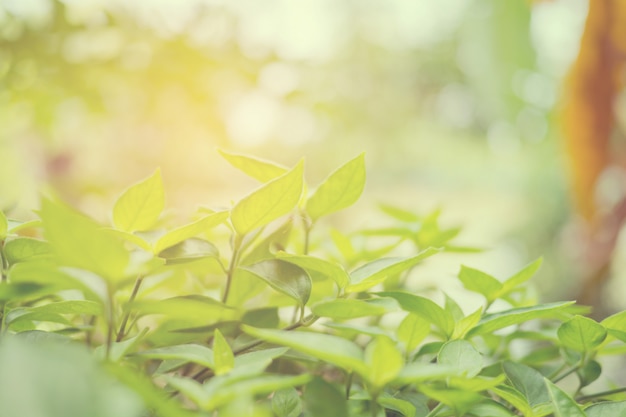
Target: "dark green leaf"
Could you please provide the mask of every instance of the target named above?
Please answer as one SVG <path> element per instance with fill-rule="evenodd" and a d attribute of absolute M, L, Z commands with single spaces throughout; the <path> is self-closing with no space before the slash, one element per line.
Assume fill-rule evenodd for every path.
<path fill-rule="evenodd" d="M 276 290 L 294 299 L 302 306 L 306 304 L 310 295 L 312 286 L 310 277 L 302 268 L 287 262 L 275 259 L 258 262 L 258 263 L 240 268 L 253 274 L 263 280 Z"/>
<path fill-rule="evenodd" d="M 298 417 L 302 410 L 302 403 L 299 394 L 293 387 L 289 387 L 276 391 L 272 397 L 272 409 L 277 417 Z"/>
<path fill-rule="evenodd" d="M 318 377 L 316 377 L 306 385 L 303 396 L 304 408 L 304 417 L 344 417 L 348 416 L 348 411 L 346 399 L 342 392 L 333 385 Z"/>
<path fill-rule="evenodd" d="M 504 371 L 514 387 L 522 394 L 528 403 L 533 407 L 540 404 L 551 401 L 545 384 L 543 375 L 534 369 L 519 363 L 508 361 L 503 362 Z"/>

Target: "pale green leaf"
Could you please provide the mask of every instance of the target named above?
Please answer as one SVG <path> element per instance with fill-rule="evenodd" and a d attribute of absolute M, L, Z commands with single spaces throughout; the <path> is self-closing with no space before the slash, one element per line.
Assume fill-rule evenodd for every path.
<path fill-rule="evenodd" d="M 416 349 L 419 344 L 430 334 L 430 322 L 413 313 L 409 313 L 402 321 L 398 327 L 397 332 L 398 340 L 404 344 L 406 352 L 409 353 Z"/>
<path fill-rule="evenodd" d="M 444 344 L 438 354 L 438 363 L 456 368 L 459 374 L 461 374 L 471 378 L 477 375 L 482 370 L 483 364 L 482 356 L 474 347 L 471 343 L 463 340 L 454 340 Z"/>
<path fill-rule="evenodd" d="M 0 209 L 0 240 L 4 240 L 6 238 L 8 231 L 8 221 L 4 213 Z"/>
<path fill-rule="evenodd" d="M 601 323 L 608 330 L 610 335 L 626 343 L 626 310 L 614 314 L 604 319 Z"/>
<path fill-rule="evenodd" d="M 311 307 L 313 313 L 318 316 L 323 317 L 329 317 L 338 320 L 342 320 L 370 316 L 379 316 L 388 312 L 388 309 L 383 306 L 370 303 L 364 300 L 352 299 L 333 299 L 335 300 L 324 301 L 316 304 Z"/>
<path fill-rule="evenodd" d="M 303 174 L 304 164 L 301 160 L 292 170 L 277 178 L 265 184 L 238 202 L 232 209 L 230 218 L 234 228 L 238 234 L 243 235 L 263 226 L 288 213 L 295 208 L 299 201 L 303 190 Z"/>
<path fill-rule="evenodd" d="M 349 416 L 347 402 L 345 396 L 335 385 L 330 383 L 320 377 L 316 377 L 305 386 L 303 397 L 304 407 L 304 416 L 309 417 L 344 417 Z"/>
<path fill-rule="evenodd" d="M 544 379 L 554 408 L 555 417 L 587 417 L 587 415 L 573 399 L 566 393 L 545 377 Z"/>
<path fill-rule="evenodd" d="M 59 203 L 53 202 L 47 199 L 43 199 L 41 209 L 39 214 L 43 221 L 44 234 L 62 265 L 75 267 L 93 272 L 109 281 L 118 281 L 125 278 L 127 268 L 130 261 L 130 255 L 124 248 L 121 242 L 104 230 L 92 220 Z"/>
<path fill-rule="evenodd" d="M 528 404 L 532 407 L 549 402 L 550 398 L 544 380 L 544 376 L 536 370 L 528 366 L 510 361 L 503 362 L 503 368 L 512 385 L 523 395 Z"/>
<path fill-rule="evenodd" d="M 592 405 L 584 410 L 587 415 L 587 417 L 626 417 L 626 401 L 620 401 L 616 402 L 603 402 Z"/>
<path fill-rule="evenodd" d="M 607 335 L 607 331 L 603 326 L 592 319 L 578 315 L 561 324 L 557 331 L 557 334 L 561 344 L 567 348 L 582 352 L 586 352 L 594 349 L 601 345 Z"/>
<path fill-rule="evenodd" d="M 151 252 L 152 248 L 149 242 L 142 237 L 129 232 L 117 229 L 109 228 L 105 228 L 102 230 L 113 236 L 122 240 L 130 243 L 146 251 Z"/>
<path fill-rule="evenodd" d="M 261 182 L 267 182 L 276 178 L 284 174 L 288 171 L 288 168 L 272 162 L 255 157 L 218 150 L 221 155 L 234 167 L 240 170 L 251 177 Z"/>
<path fill-rule="evenodd" d="M 377 398 L 377 403 L 385 408 L 392 410 L 399 413 L 403 416 L 408 417 L 415 417 L 416 413 L 416 407 L 411 402 L 401 399 L 393 397 L 389 395 L 382 395 Z"/>
<path fill-rule="evenodd" d="M 281 347 L 279 348 L 262 349 L 255 351 L 244 353 L 235 357 L 234 360 L 234 368 L 230 373 L 230 375 L 237 376 L 251 376 L 262 373 L 272 362 L 275 359 L 285 354 L 289 349 L 285 347 Z"/>
<path fill-rule="evenodd" d="M 125 190 L 115 203 L 113 210 L 113 222 L 118 229 L 129 232 L 149 230 L 154 226 L 163 210 L 165 202 L 164 191 L 162 182 L 160 169 L 157 169 L 150 177 L 135 184 Z"/>
<path fill-rule="evenodd" d="M 343 267 L 336 263 L 323 259 L 308 255 L 295 255 L 280 251 L 276 254 L 277 258 L 296 265 L 308 271 L 315 271 L 334 280 L 340 288 L 346 287 L 350 281 L 350 277 Z"/>
<path fill-rule="evenodd" d="M 173 264 L 186 263 L 208 258 L 219 259 L 219 252 L 216 246 L 212 243 L 203 239 L 195 238 L 189 238 L 170 247 L 160 252 L 158 257 L 164 260 L 166 264 Z"/>
<path fill-rule="evenodd" d="M 393 341 L 388 336 L 376 336 L 367 346 L 365 350 L 365 362 L 368 367 L 368 378 L 369 382 L 374 389 L 378 391 L 397 376 L 403 367 L 404 363 L 403 357 Z"/>
<path fill-rule="evenodd" d="M 468 414 L 477 417 L 516 417 L 516 415 L 511 412 L 503 405 L 495 401 L 491 400 L 486 400 L 482 402 L 471 407 Z"/>
<path fill-rule="evenodd" d="M 419 221 L 420 217 L 412 212 L 398 207 L 387 204 L 382 203 L 378 205 L 381 210 L 386 214 L 397 220 L 408 223 L 415 223 Z"/>
<path fill-rule="evenodd" d="M 227 373 L 234 367 L 234 355 L 227 341 L 218 329 L 215 329 L 213 343 L 213 355 L 215 375 L 221 375 Z"/>
<path fill-rule="evenodd" d="M 361 195 L 365 185 L 365 168 L 364 155 L 363 153 L 345 164 L 329 175 L 319 186 L 313 194 L 308 200 L 306 206 L 306 210 L 310 217 L 314 221 L 325 215 L 332 213 L 347 207 L 355 203 Z"/>
<path fill-rule="evenodd" d="M 478 309 L 469 315 L 455 322 L 454 329 L 452 336 L 453 339 L 463 339 L 469 331 L 475 327 L 479 322 L 481 318 L 483 309 L 480 306 Z"/>
<path fill-rule="evenodd" d="M 174 229 L 169 231 L 158 239 L 154 246 L 153 253 L 158 254 L 164 250 L 185 240 L 199 235 L 222 223 L 229 217 L 229 211 L 220 211 L 203 217 L 200 219 L 191 223 Z"/>
<path fill-rule="evenodd" d="M 468 290 L 482 294 L 489 302 L 494 301 L 502 287 L 502 283 L 492 276 L 479 270 L 465 266 L 462 266 L 458 276 L 464 287 Z"/>
<path fill-rule="evenodd" d="M 379 259 L 368 263 L 358 268 L 350 273 L 350 284 L 346 288 L 346 292 L 357 292 L 364 291 L 382 282 L 389 277 L 400 273 L 411 268 L 423 260 L 441 251 L 435 248 L 427 248 L 416 255 L 411 257 L 395 257 Z"/>
<path fill-rule="evenodd" d="M 196 344 L 183 344 L 181 345 L 175 345 L 152 349 L 136 353 L 133 355 L 147 358 L 165 360 L 178 359 L 199 364 L 206 367 L 213 369 L 215 365 L 213 351 L 208 347 Z"/>
<path fill-rule="evenodd" d="M 298 393 L 293 387 L 289 387 L 277 391 L 273 394 L 271 403 L 272 405 L 272 409 L 277 417 L 298 417 L 302 410 L 302 403 Z"/>
<path fill-rule="evenodd" d="M 491 391 L 510 404 L 516 409 L 520 411 L 525 417 L 535 417 L 533 410 L 525 396 L 521 392 L 514 388 L 508 385 L 499 385 L 499 386 L 492 388 L 491 387 Z"/>
<path fill-rule="evenodd" d="M 50 244 L 47 242 L 36 239 L 27 237 L 18 237 L 20 238 L 13 239 L 6 242 L 4 248 L 4 254 L 10 265 L 25 261 L 33 260 L 35 258 L 47 257 L 51 252 Z"/>
<path fill-rule="evenodd" d="M 364 362 L 363 353 L 359 347 L 354 343 L 339 337 L 317 333 L 300 331 L 296 332 L 255 328 L 243 325 L 242 329 L 252 336 L 268 342 L 273 343 L 291 348 L 337 366 L 346 370 L 352 370 L 365 377 L 369 374 L 368 369 Z"/>
<path fill-rule="evenodd" d="M 513 325 L 519 324 L 531 320 L 540 318 L 553 317 L 560 311 L 565 309 L 575 302 L 556 302 L 528 307 L 524 307 L 507 310 L 496 313 L 486 315 L 480 320 L 479 324 L 468 332 L 468 336 L 472 336 L 491 333 L 497 330 Z"/>
<path fill-rule="evenodd" d="M 460 416 L 465 416 L 468 409 L 483 401 L 484 397 L 475 392 L 449 388 L 447 389 L 437 389 L 425 385 L 418 388 L 423 394 L 448 406 L 455 410 L 455 415 Z"/>
<path fill-rule="evenodd" d="M 415 314 L 425 320 L 435 325 L 447 335 L 450 336 L 454 329 L 454 319 L 450 313 L 429 299 L 406 292 L 394 291 L 392 292 L 382 292 L 377 295 L 394 298 L 398 301 L 402 309 Z"/>
<path fill-rule="evenodd" d="M 540 267 L 542 263 L 542 258 L 539 258 L 526 266 L 521 270 L 503 282 L 503 286 L 501 292 L 499 296 L 506 294 L 527 281 L 534 276 L 534 275 Z"/>
<path fill-rule="evenodd" d="M 396 383 L 401 384 L 415 383 L 436 380 L 444 380 L 448 377 L 453 376 L 457 374 L 457 370 L 455 367 L 440 365 L 442 364 L 435 364 L 416 362 L 406 364 L 403 369 L 400 371 L 395 380 Z"/>
<path fill-rule="evenodd" d="M 258 263 L 240 268 L 253 274 L 263 280 L 276 290 L 296 300 L 300 306 L 305 305 L 309 298 L 312 286 L 311 280 L 307 273 L 300 267 L 287 262 L 275 259 L 258 262 Z"/>

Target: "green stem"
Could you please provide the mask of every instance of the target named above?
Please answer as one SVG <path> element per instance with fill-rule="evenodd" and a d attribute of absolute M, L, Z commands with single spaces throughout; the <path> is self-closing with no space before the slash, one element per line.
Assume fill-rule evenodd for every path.
<path fill-rule="evenodd" d="M 598 398 L 604 397 L 610 395 L 626 392 L 626 387 L 621 387 L 621 388 L 610 390 L 605 391 L 587 395 L 581 396 L 576 398 L 577 403 L 578 402 L 585 401 Z"/>
<path fill-rule="evenodd" d="M 110 353 L 113 341 L 114 325 L 113 299 L 113 290 L 109 284 L 107 290 L 106 320 L 107 330 L 105 351 L 105 360 L 108 360 L 110 356 Z"/>
<path fill-rule="evenodd" d="M 128 301 L 128 306 L 125 312 L 116 338 L 116 342 L 121 342 L 125 336 L 126 328 L 130 315 L 130 305 L 135 299 L 138 293 L 140 287 L 144 278 L 141 274 L 136 280 L 131 294 Z"/>
<path fill-rule="evenodd" d="M 227 302 L 231 287 L 232 281 L 236 267 L 238 263 L 243 237 L 244 236 L 236 235 L 233 246 L 233 251 L 231 256 L 231 260 L 227 271 L 226 284 L 222 300 L 223 304 Z"/>
<path fill-rule="evenodd" d="M 575 372 L 580 368 L 580 366 L 576 366 L 572 368 L 571 368 L 564 373 L 559 376 L 554 378 L 551 382 L 556 383 L 562 380 L 566 377 Z"/>
<path fill-rule="evenodd" d="M 443 407 L 444 406 L 443 403 L 440 403 L 432 409 L 427 415 L 426 417 L 434 417 Z"/>
<path fill-rule="evenodd" d="M 0 241 L 0 268 L 1 282 L 6 282 L 7 280 L 8 262 L 5 257 L 3 249 L 4 245 L 4 241 Z"/>
<path fill-rule="evenodd" d="M 346 382 L 346 386 L 345 390 L 346 400 L 349 400 L 350 395 L 351 391 L 352 382 L 353 378 L 353 372 L 350 372 L 348 375 L 347 381 Z"/>

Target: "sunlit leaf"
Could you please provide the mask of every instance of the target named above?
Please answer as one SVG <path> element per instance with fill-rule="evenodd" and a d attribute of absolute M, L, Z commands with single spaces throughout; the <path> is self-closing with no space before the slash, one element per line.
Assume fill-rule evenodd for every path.
<path fill-rule="evenodd" d="M 215 375 L 221 375 L 227 373 L 234 367 L 234 355 L 227 341 L 218 329 L 215 329 L 213 343 L 213 355 Z"/>
<path fill-rule="evenodd" d="M 578 404 L 566 393 L 545 377 L 544 380 L 554 408 L 555 417 L 587 417 L 586 413 L 582 410 Z"/>
<path fill-rule="evenodd" d="M 503 369 L 514 387 L 522 394 L 531 407 L 544 403 L 549 402 L 550 398 L 544 380 L 544 376 L 539 372 L 534 369 L 522 364 L 506 360 L 503 364 Z"/>
<path fill-rule="evenodd" d="M 289 347 L 335 365 L 346 370 L 351 370 L 356 372 L 363 376 L 368 376 L 368 369 L 364 362 L 363 351 L 354 343 L 339 337 L 319 333 L 307 332 L 291 332 L 287 331 L 253 328 L 245 325 L 241 327 L 246 333 L 265 341 Z"/>
<path fill-rule="evenodd" d="M 301 305 L 305 305 L 309 298 L 312 286 L 311 280 L 307 273 L 301 268 L 297 266 L 287 262 L 275 259 L 262 261 L 255 264 L 239 268 L 251 273 L 267 282 L 271 287 L 295 300 Z"/>
<path fill-rule="evenodd" d="M 182 345 L 175 345 L 147 350 L 135 353 L 136 356 L 163 360 L 174 359 L 179 359 L 199 364 L 209 368 L 213 369 L 215 365 L 213 351 L 208 347 L 196 344 L 184 344 Z"/>
<path fill-rule="evenodd" d="M 382 203 L 378 205 L 381 211 L 395 219 L 403 222 L 412 223 L 418 222 L 420 219 L 420 217 L 412 212 L 404 209 L 387 204 Z"/>
<path fill-rule="evenodd" d="M 364 291 L 382 282 L 387 278 L 411 268 L 423 260 L 439 252 L 437 248 L 429 248 L 422 251 L 418 254 L 412 257 L 397 257 L 377 259 L 366 264 L 358 268 L 350 273 L 350 285 L 346 286 L 346 291 L 351 292 L 357 292 Z"/>
<path fill-rule="evenodd" d="M 550 317 L 555 317 L 555 313 L 565 309 L 575 302 L 556 302 L 528 307 L 524 307 L 507 310 L 496 313 L 486 315 L 480 320 L 479 324 L 468 332 L 468 336 L 472 336 L 490 333 L 509 326 L 522 323 L 534 319 Z"/>
<path fill-rule="evenodd" d="M 444 344 L 438 354 L 438 363 L 456 368 L 459 374 L 461 374 L 471 378 L 477 375 L 482 370 L 483 364 L 482 356 L 474 347 L 471 343 L 463 340 L 454 340 Z"/>
<path fill-rule="evenodd" d="M 219 252 L 216 246 L 212 243 L 203 239 L 195 238 L 190 238 L 169 247 L 159 253 L 159 258 L 164 259 L 167 264 L 172 264 L 185 263 L 202 259 L 211 258 L 219 259 Z"/>
<path fill-rule="evenodd" d="M 607 335 L 607 331 L 603 326 L 592 319 L 578 315 L 561 324 L 557 331 L 558 338 L 565 347 L 582 352 L 586 352 L 597 348 L 605 339 Z"/>
<path fill-rule="evenodd" d="M 543 259 L 539 258 L 526 266 L 521 270 L 506 280 L 502 284 L 502 289 L 498 295 L 498 297 L 508 293 L 517 287 L 531 279 L 540 267 L 542 263 Z"/>
<path fill-rule="evenodd" d="M 157 169 L 150 177 L 135 184 L 125 190 L 115 203 L 113 210 L 113 221 L 116 227 L 124 231 L 130 232 L 148 230 L 154 226 L 164 208 L 165 200 L 163 187 L 160 169 Z"/>
<path fill-rule="evenodd" d="M 383 387 L 395 378 L 403 367 L 404 363 L 403 357 L 393 341 L 388 336 L 378 336 L 368 344 L 365 350 L 365 362 L 368 367 L 368 379 L 371 385 L 377 390 Z"/>
<path fill-rule="evenodd" d="M 314 221 L 325 215 L 332 213 L 347 207 L 355 203 L 361 195 L 365 185 L 365 170 L 364 155 L 363 153 L 345 164 L 329 175 L 319 186 L 308 200 L 306 206 L 306 210 L 309 215 Z"/>
<path fill-rule="evenodd" d="M 243 235 L 253 230 L 266 225 L 272 221 L 288 213 L 295 208 L 299 201 L 302 193 L 304 183 L 303 178 L 304 163 L 301 160 L 293 169 L 279 177 L 265 184 L 238 202 L 233 208 L 231 212 L 231 221 L 238 234 Z"/>
<path fill-rule="evenodd" d="M 343 267 L 339 264 L 323 259 L 308 255 L 295 255 L 284 252 L 280 252 L 276 254 L 278 258 L 287 262 L 292 263 L 308 271 L 315 271 L 334 280 L 340 288 L 346 287 L 350 281 L 350 277 Z"/>
<path fill-rule="evenodd" d="M 626 343 L 626 310 L 614 314 L 604 319 L 601 323 L 608 330 L 610 335 Z"/>
<path fill-rule="evenodd" d="M 451 335 L 454 329 L 454 320 L 450 313 L 429 299 L 406 292 L 394 291 L 392 292 L 382 292 L 377 294 L 379 295 L 396 299 L 404 310 L 410 312 L 435 325 L 447 335 Z"/>
<path fill-rule="evenodd" d="M 288 171 L 288 168 L 272 162 L 263 160 L 256 157 L 228 152 L 220 149 L 219 152 L 232 166 L 240 170 L 251 177 L 261 182 L 267 182 L 276 178 L 284 174 Z"/>
<path fill-rule="evenodd" d="M 205 216 L 194 222 L 169 231 L 158 239 L 154 246 L 153 253 L 158 254 L 165 249 L 175 245 L 185 240 L 199 235 L 222 223 L 227 219 L 229 215 L 228 211 L 221 211 Z"/>
<path fill-rule="evenodd" d="M 401 399 L 393 397 L 389 395 L 382 395 L 377 398 L 378 405 L 379 404 L 385 408 L 395 411 L 406 417 L 414 417 L 416 414 L 416 407 L 411 402 Z"/>
<path fill-rule="evenodd" d="M 397 332 L 398 340 L 403 343 L 407 352 L 411 352 L 427 337 L 430 332 L 430 322 L 425 320 L 414 313 L 409 313 L 402 321 L 398 327 Z"/>
<path fill-rule="evenodd" d="M 329 317 L 338 320 L 350 319 L 354 318 L 370 316 L 378 316 L 386 313 L 389 311 L 384 306 L 373 304 L 363 300 L 353 299 L 333 299 L 335 300 L 324 301 L 316 304 L 311 307 L 313 313 L 318 316 L 323 317 Z"/>
<path fill-rule="evenodd" d="M 492 276 L 479 270 L 465 266 L 462 266 L 458 276 L 464 287 L 468 290 L 482 294 L 488 301 L 493 301 L 502 287 L 502 283 Z"/>
<path fill-rule="evenodd" d="M 32 238 L 24 237 L 18 237 L 20 238 L 13 239 L 6 242 L 4 248 L 4 253 L 8 262 L 12 265 L 17 263 L 47 256 L 51 253 L 50 245 L 44 241 Z"/>
<path fill-rule="evenodd" d="M 454 330 L 452 336 L 453 339 L 461 339 L 465 337 L 468 332 L 476 326 L 479 322 L 481 318 L 483 310 L 481 306 L 478 309 L 469 315 L 459 320 L 455 321 Z"/>

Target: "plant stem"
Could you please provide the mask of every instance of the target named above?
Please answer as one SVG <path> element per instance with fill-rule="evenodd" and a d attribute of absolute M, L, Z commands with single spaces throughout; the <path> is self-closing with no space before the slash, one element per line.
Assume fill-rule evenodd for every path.
<path fill-rule="evenodd" d="M 349 400 L 351 389 L 352 382 L 353 378 L 353 372 L 350 372 L 348 375 L 347 381 L 346 382 L 346 386 L 345 390 L 346 400 Z"/>
<path fill-rule="evenodd" d="M 143 276 L 139 275 L 136 280 L 131 294 L 128 301 L 129 305 L 125 312 L 116 338 L 116 342 L 122 341 L 125 334 L 126 328 L 130 315 L 130 304 L 135 300 L 136 296 L 144 278 Z"/>
<path fill-rule="evenodd" d="M 577 402 L 590 400 L 592 399 L 599 398 L 619 393 L 626 392 L 626 387 L 623 387 L 615 389 L 582 396 L 576 398 Z"/>
<path fill-rule="evenodd" d="M 559 376 L 554 378 L 551 382 L 556 383 L 560 381 L 571 374 L 577 371 L 580 367 L 581 366 L 574 366 L 576 367 L 571 368 L 564 373 Z"/>
<path fill-rule="evenodd" d="M 223 304 L 227 302 L 230 291 L 232 281 L 235 269 L 237 265 L 241 247 L 242 243 L 243 237 L 237 234 L 234 239 L 233 250 L 228 268 L 226 280 L 226 284 L 222 300 Z"/>
<path fill-rule="evenodd" d="M 113 341 L 114 324 L 113 301 L 113 290 L 109 284 L 107 290 L 106 320 L 107 330 L 105 352 L 105 360 L 108 360 L 110 356 L 110 353 Z"/>
<path fill-rule="evenodd" d="M 426 417 L 434 417 L 443 407 L 443 403 L 440 403 L 432 409 L 427 415 Z"/>
<path fill-rule="evenodd" d="M 7 280 L 8 261 L 7 261 L 3 251 L 4 243 L 4 241 L 0 241 L 0 268 L 1 282 L 6 282 Z"/>

